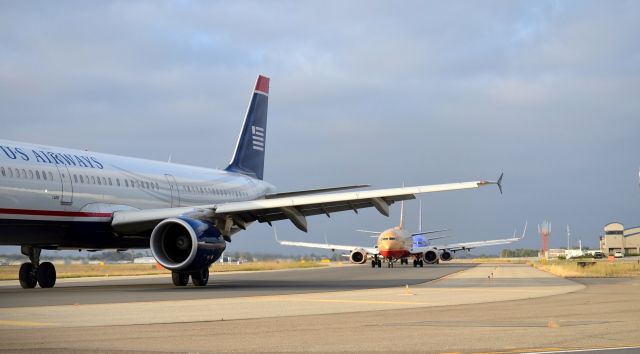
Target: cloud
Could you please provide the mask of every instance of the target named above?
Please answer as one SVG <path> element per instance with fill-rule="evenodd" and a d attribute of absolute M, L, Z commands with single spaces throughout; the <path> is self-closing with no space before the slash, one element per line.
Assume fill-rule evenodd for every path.
<path fill-rule="evenodd" d="M 171 154 L 176 162 L 223 168 L 231 154 L 253 80 L 259 72 L 272 76 L 266 177 L 283 190 L 360 182 L 386 186 L 490 178 L 505 170 L 505 196 L 486 190 L 423 197 L 429 221 L 455 230 L 456 241 L 505 235 L 526 219 L 568 223 L 592 247 L 604 224 L 614 219 L 634 225 L 638 200 L 637 171 L 640 160 L 633 142 L 640 127 L 640 103 L 636 96 L 640 89 L 639 3 L 632 1 L 590 1 L 388 2 L 384 1 L 270 2 L 117 1 L 109 2 L 3 3 L 0 8 L 0 118 L 2 138 L 37 142 L 163 160 Z M 383 228 L 396 222 L 368 212 L 361 215 L 344 215 L 330 221 L 314 217 L 311 230 L 314 238 L 325 232 L 352 244 L 369 242 L 350 233 L 356 227 Z M 265 226 L 255 226 L 232 243 L 232 248 L 277 250 Z M 293 230 L 283 229 L 283 237 L 304 238 Z M 537 238 L 530 237 L 523 246 L 538 247 Z"/>

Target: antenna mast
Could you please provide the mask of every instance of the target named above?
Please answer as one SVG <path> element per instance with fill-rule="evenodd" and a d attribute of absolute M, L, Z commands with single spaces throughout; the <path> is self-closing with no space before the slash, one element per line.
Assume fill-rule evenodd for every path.
<path fill-rule="evenodd" d="M 543 221 L 542 225 L 538 225 L 538 231 L 541 237 L 542 244 L 541 257 L 543 258 L 547 258 L 548 256 L 548 244 L 549 238 L 551 231 L 551 224 L 547 221 Z"/>

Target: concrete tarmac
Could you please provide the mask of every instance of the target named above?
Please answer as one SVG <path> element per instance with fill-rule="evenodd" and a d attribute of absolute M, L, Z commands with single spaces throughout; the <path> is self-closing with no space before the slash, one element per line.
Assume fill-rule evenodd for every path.
<path fill-rule="evenodd" d="M 442 265 L 428 265 L 424 268 L 416 268 L 396 265 L 394 269 L 380 268 L 373 269 L 367 265 L 336 266 L 321 268 L 252 272 L 211 273 L 207 287 L 177 287 L 173 286 L 169 275 L 128 277 L 67 279 L 60 279 L 53 289 L 22 289 L 17 281 L 0 282 L 0 308 L 13 307 L 101 304 L 226 298 L 325 292 L 396 287 L 423 283 L 476 266 L 467 264 L 446 264 Z"/>
<path fill-rule="evenodd" d="M 168 301 L 122 302 L 112 304 L 12 307 L 0 308 L 0 348 L 8 352 L 28 351 L 73 352 L 151 351 L 164 352 L 424 352 L 524 352 L 628 346 L 638 346 L 640 279 L 604 279 L 572 281 L 557 278 L 526 266 L 482 265 L 426 283 L 371 290 L 351 290 L 223 298 L 205 298 Z M 356 269 L 352 276 L 368 278 L 367 274 L 403 274 L 402 268 L 373 270 L 369 267 L 346 267 Z M 226 311 L 224 319 L 213 316 Z M 329 275 L 342 269 L 331 269 Z M 308 275 L 321 270 L 309 270 Z"/>

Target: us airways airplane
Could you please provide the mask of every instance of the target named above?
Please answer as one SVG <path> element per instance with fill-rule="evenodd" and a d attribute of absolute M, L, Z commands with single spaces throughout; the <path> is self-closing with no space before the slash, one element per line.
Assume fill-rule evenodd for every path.
<path fill-rule="evenodd" d="M 357 230 L 362 232 L 378 234 L 375 247 L 367 247 L 303 242 L 285 241 L 279 240 L 276 233 L 276 240 L 280 245 L 299 247 L 307 247 L 311 248 L 350 251 L 349 257 L 350 263 L 364 264 L 371 257 L 371 266 L 380 268 L 384 259 L 387 263 L 388 267 L 392 268 L 395 262 L 399 260 L 401 264 L 408 264 L 408 259 L 413 257 L 413 267 L 423 267 L 424 263 L 431 264 L 453 260 L 453 253 L 463 250 L 469 251 L 474 248 L 507 244 L 523 239 L 525 235 L 527 224 L 525 224 L 523 233 L 521 237 L 516 237 L 501 239 L 437 245 L 431 243 L 431 241 L 443 237 L 428 237 L 424 235 L 447 230 L 422 231 L 422 210 L 420 202 L 419 223 L 419 231 L 412 233 L 404 229 L 405 220 L 403 202 L 401 202 L 400 225 L 381 232 L 373 231 Z"/>
<path fill-rule="evenodd" d="M 20 267 L 19 277 L 22 288 L 53 287 L 56 281 L 55 267 L 50 262 L 40 262 L 41 249 L 111 249 L 150 248 L 157 262 L 172 272 L 172 281 L 177 286 L 187 286 L 190 277 L 195 286 L 206 286 L 209 276 L 209 266 L 219 258 L 233 235 L 254 222 L 267 223 L 287 219 L 302 231 L 307 231 L 306 217 L 321 214 L 329 216 L 333 213 L 371 207 L 388 216 L 390 205 L 397 201 L 414 199 L 416 194 L 477 188 L 494 183 L 501 187 L 500 182 L 481 181 L 349 192 L 344 191 L 364 186 L 360 185 L 276 193 L 273 185 L 263 181 L 269 87 L 269 77 L 258 76 L 230 164 L 223 170 L 219 170 L 26 143 L 0 140 L 0 245 L 17 245 L 29 260 Z"/>

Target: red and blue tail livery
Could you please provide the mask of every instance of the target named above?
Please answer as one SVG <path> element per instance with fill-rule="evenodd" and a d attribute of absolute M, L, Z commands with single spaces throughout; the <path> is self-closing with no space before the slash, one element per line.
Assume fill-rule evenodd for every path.
<path fill-rule="evenodd" d="M 266 141 L 267 113 L 268 105 L 269 84 L 270 78 L 260 75 L 257 80 L 255 87 L 245 118 L 232 160 L 229 165 L 225 170 L 231 172 L 236 172 L 262 180 L 263 176 Z"/>

